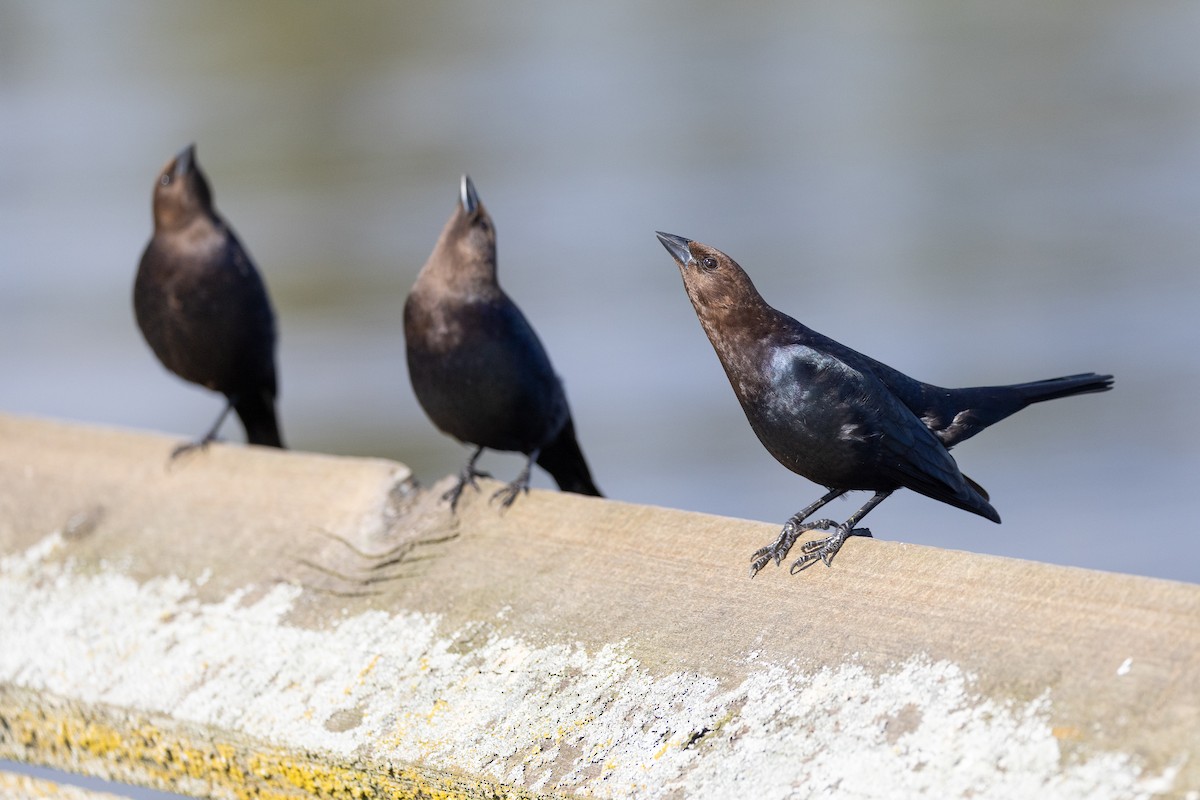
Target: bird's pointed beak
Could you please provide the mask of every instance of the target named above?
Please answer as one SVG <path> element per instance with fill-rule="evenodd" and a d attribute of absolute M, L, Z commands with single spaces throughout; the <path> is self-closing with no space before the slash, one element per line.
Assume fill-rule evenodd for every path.
<path fill-rule="evenodd" d="M 691 241 L 683 237 L 661 232 L 656 232 L 657 237 L 666 249 L 677 262 L 681 266 L 685 266 L 694 260 L 689 248 Z"/>
<path fill-rule="evenodd" d="M 472 181 L 468 175 L 464 174 L 461 179 L 460 192 L 460 201 L 465 213 L 474 214 L 481 204 Z"/>
<path fill-rule="evenodd" d="M 173 176 L 177 178 L 186 174 L 191 170 L 195 155 L 195 144 L 191 143 L 177 154 L 173 170 Z"/>

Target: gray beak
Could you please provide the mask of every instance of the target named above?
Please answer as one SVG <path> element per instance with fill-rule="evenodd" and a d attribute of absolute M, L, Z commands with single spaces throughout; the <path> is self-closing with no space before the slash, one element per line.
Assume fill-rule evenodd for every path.
<path fill-rule="evenodd" d="M 461 179 L 460 192 L 460 201 L 465 213 L 474 214 L 481 204 L 472 181 L 469 176 L 464 174 Z"/>
<path fill-rule="evenodd" d="M 683 237 L 661 232 L 655 232 L 658 238 L 665 248 L 671 255 L 682 267 L 694 260 L 689 248 L 691 241 Z"/>
<path fill-rule="evenodd" d="M 178 178 L 183 176 L 191 171 L 195 156 L 195 145 L 193 142 L 179 152 L 176 157 L 173 172 L 173 177 Z"/>

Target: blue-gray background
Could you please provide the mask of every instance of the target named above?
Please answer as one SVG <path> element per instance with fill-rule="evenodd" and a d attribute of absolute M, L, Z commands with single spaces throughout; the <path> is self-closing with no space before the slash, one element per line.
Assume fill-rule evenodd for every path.
<path fill-rule="evenodd" d="M 1004 526 L 901 492 L 868 518 L 883 538 L 1194 581 L 1200 580 L 1194 497 L 1200 466 L 1200 46 L 1200 5 L 1184 2 L 651 3 L 631 0 L 582 5 L 555 2 L 163 3 L 6 1 L 0 15 L 0 410 L 196 436 L 212 421 L 220 401 L 164 372 L 132 323 L 129 289 L 150 229 L 150 196 L 156 172 L 180 147 L 194 140 L 221 209 L 259 262 L 279 312 L 283 428 L 295 449 L 402 459 L 426 484 L 458 468 L 468 452 L 429 425 L 409 391 L 400 308 L 455 201 L 459 174 L 469 171 L 498 225 L 501 280 L 539 330 L 568 389 L 581 439 L 600 487 L 616 499 L 780 522 L 821 491 L 775 463 L 753 437 L 685 296 L 675 267 L 653 236 L 657 228 L 723 248 L 746 268 L 768 300 L 811 326 L 924 380 L 948 386 L 1022 381 L 1092 370 L 1116 373 L 1116 391 L 1033 407 L 955 450 L 963 470 L 989 489 Z M 494 456 L 484 463 L 504 478 L 516 474 L 518 460 Z"/>

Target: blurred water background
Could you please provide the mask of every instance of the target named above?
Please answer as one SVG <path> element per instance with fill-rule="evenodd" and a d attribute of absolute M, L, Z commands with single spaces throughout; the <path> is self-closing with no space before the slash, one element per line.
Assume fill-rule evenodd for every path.
<path fill-rule="evenodd" d="M 1200 5 L 1184 2 L 843 3 L 525 2 L 81 2 L 0 0 L 0 411 L 197 435 L 213 420 L 221 400 L 166 373 L 141 339 L 131 315 L 131 280 L 151 230 L 150 197 L 157 170 L 193 140 L 218 202 L 265 274 L 279 314 L 282 424 L 295 449 L 401 459 L 427 484 L 457 469 L 469 452 L 435 430 L 415 403 L 405 372 L 401 310 L 406 293 L 455 203 L 459 174 L 469 172 L 498 226 L 501 281 L 538 329 L 568 389 L 580 437 L 598 483 L 612 498 L 780 523 L 822 491 L 777 464 L 754 439 L 654 230 L 678 233 L 722 248 L 745 266 L 768 301 L 821 331 L 928 382 L 951 386 L 1024 381 L 1092 370 L 1116 374 L 1115 391 L 1032 407 L 955 450 L 963 470 L 986 487 L 1005 521 L 1002 527 L 911 493 L 899 493 L 871 514 L 868 523 L 883 538 L 1200 582 L 1200 542 L 1191 498 L 1200 472 Z M 517 473 L 519 458 L 491 455 L 482 463 L 506 479 Z M 847 517 L 866 496 L 855 495 L 830 515 Z M 230 420 L 224 437 L 240 442 L 241 428 Z"/>

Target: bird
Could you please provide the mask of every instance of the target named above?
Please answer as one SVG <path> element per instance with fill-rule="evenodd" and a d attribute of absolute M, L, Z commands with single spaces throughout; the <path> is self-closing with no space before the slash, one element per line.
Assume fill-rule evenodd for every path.
<path fill-rule="evenodd" d="M 779 565 L 804 530 L 833 531 L 829 536 L 803 543 L 802 556 L 791 565 L 793 575 L 821 560 L 827 567 L 850 535 L 871 536 L 869 529 L 855 527 L 870 511 L 899 488 L 906 488 L 998 523 L 1001 519 L 982 487 L 962 474 L 949 448 L 1031 404 L 1079 394 L 1108 391 L 1113 386 L 1113 376 L 1087 373 L 1021 384 L 948 389 L 921 382 L 809 328 L 767 304 L 737 261 L 713 247 L 676 235 L 658 232 L 657 237 L 677 264 L 694 310 L 722 365 L 752 429 L 768 452 L 785 467 L 829 490 L 821 498 L 790 517 L 774 542 L 752 554 L 750 576 L 754 576 L 773 559 Z M 872 497 L 844 522 L 808 519 L 832 500 L 854 490 L 872 491 Z"/>
<path fill-rule="evenodd" d="M 215 209 L 209 184 L 197 161 L 195 144 L 187 145 L 159 172 L 153 192 L 154 232 L 142 255 L 132 290 L 135 319 L 148 345 L 166 368 L 183 379 L 225 395 L 226 404 L 213 425 L 200 439 L 176 447 L 171 458 L 213 442 L 230 409 L 238 414 L 250 444 L 284 448 L 276 411 L 277 383 L 275 360 L 276 334 L 275 317 L 264 281 L 235 233 Z"/>
<path fill-rule="evenodd" d="M 479 489 L 476 477 L 492 477 L 475 466 L 484 449 L 524 453 L 527 460 L 517 478 L 491 496 L 507 509 L 521 492 L 528 492 L 532 464 L 536 463 L 553 477 L 561 490 L 587 495 L 600 496 L 577 440 L 574 425 L 564 389 L 539 338 L 522 312 L 497 283 L 496 229 L 469 176 L 462 175 L 458 201 L 426 263 L 420 271 L 403 308 L 408 371 L 413 390 L 424 411 L 439 430 L 475 448 L 454 485 L 443 497 L 454 510 L 466 485 Z"/>

